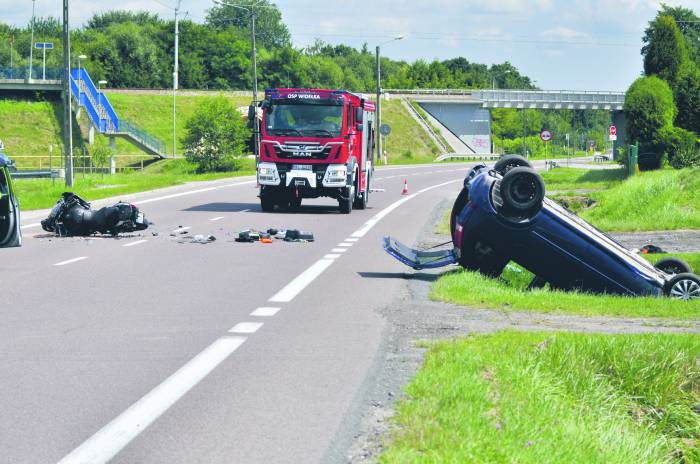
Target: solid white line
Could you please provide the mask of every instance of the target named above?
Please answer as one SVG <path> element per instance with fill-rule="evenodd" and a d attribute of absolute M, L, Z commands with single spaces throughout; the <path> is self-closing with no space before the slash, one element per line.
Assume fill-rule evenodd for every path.
<path fill-rule="evenodd" d="M 303 272 L 272 297 L 269 301 L 274 302 L 289 302 L 295 298 L 303 289 L 311 283 L 334 262 L 334 260 L 324 259 L 320 259 Z"/>
<path fill-rule="evenodd" d="M 130 247 L 134 246 L 148 242 L 148 240 L 139 240 L 137 241 L 128 243 L 122 246 L 125 247 Z"/>
<path fill-rule="evenodd" d="M 351 234 L 352 237 L 360 238 L 367 234 L 371 228 L 375 226 L 379 221 L 404 203 L 423 193 L 433 189 L 441 187 L 449 184 L 461 181 L 461 179 L 456 179 L 422 189 L 415 193 L 407 196 L 402 199 L 395 202 L 384 209 L 367 221 L 363 227 Z"/>
<path fill-rule="evenodd" d="M 347 238 L 343 241 L 348 242 L 356 242 L 360 239 L 356 238 Z"/>
<path fill-rule="evenodd" d="M 223 337 L 216 340 L 181 368 L 101 429 L 77 448 L 61 460 L 58 464 L 95 464 L 106 463 L 204 378 L 245 342 L 245 337 Z"/>
<path fill-rule="evenodd" d="M 342 255 L 338 254 L 326 254 L 325 256 L 324 254 L 324 259 L 336 259 L 340 257 Z"/>
<path fill-rule="evenodd" d="M 355 244 L 353 243 L 349 243 L 343 242 L 337 245 L 339 247 L 351 247 Z"/>
<path fill-rule="evenodd" d="M 187 226 L 185 227 L 181 227 L 174 230 L 170 233 L 177 233 L 191 229 L 191 226 Z"/>
<path fill-rule="evenodd" d="M 276 307 L 259 307 L 250 314 L 251 316 L 260 317 L 271 317 L 275 315 L 282 308 Z"/>
<path fill-rule="evenodd" d="M 19 228 L 23 229 L 36 227 L 42 225 L 39 223 L 33 223 L 25 225 L 24 225 Z"/>
<path fill-rule="evenodd" d="M 87 259 L 87 257 L 79 257 L 64 261 L 54 264 L 56 266 L 62 266 L 80 261 Z"/>
<path fill-rule="evenodd" d="M 223 216 L 218 216 L 220 217 L 216 217 L 209 220 L 211 221 L 218 221 L 224 218 Z"/>
<path fill-rule="evenodd" d="M 333 253 L 343 253 L 347 251 L 349 249 L 345 248 L 334 248 L 330 251 Z"/>
<path fill-rule="evenodd" d="M 250 334 L 254 333 L 264 324 L 260 322 L 242 322 L 237 324 L 228 331 L 229 333 L 246 334 Z"/>

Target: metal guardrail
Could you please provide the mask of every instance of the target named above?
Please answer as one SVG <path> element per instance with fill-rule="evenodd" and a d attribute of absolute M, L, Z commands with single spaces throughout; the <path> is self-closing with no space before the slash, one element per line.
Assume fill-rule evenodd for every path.
<path fill-rule="evenodd" d="M 446 153 L 439 156 L 433 162 L 440 162 L 449 159 L 479 160 L 498 160 L 503 156 L 499 154 L 466 154 L 450 153 Z"/>
<path fill-rule="evenodd" d="M 21 170 L 11 171 L 12 178 L 17 179 L 36 179 L 47 178 L 56 179 L 65 177 L 65 169 L 52 169 L 50 170 Z"/>
<path fill-rule="evenodd" d="M 29 79 L 29 66 L 21 66 L 19 67 L 0 67 L 0 79 Z M 62 80 L 64 76 L 62 68 L 46 68 L 45 73 L 46 80 Z M 43 72 L 41 66 L 32 66 L 32 80 L 40 82 L 42 81 Z"/>

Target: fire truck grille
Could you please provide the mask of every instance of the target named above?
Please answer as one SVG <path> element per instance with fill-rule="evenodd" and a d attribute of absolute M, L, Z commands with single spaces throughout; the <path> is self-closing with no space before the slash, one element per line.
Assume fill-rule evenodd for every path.
<path fill-rule="evenodd" d="M 318 152 L 314 149 L 306 150 L 304 146 L 297 147 L 288 145 L 283 148 L 280 146 L 274 146 L 276 157 L 283 159 L 326 159 L 330 156 L 331 146 L 325 147 L 322 151 Z M 311 146 L 312 148 L 316 148 L 315 146 Z"/>

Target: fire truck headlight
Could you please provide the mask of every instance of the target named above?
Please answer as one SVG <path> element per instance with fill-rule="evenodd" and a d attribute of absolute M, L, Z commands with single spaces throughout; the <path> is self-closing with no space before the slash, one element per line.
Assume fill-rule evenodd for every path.
<path fill-rule="evenodd" d="M 347 165 L 330 165 L 327 169 L 323 181 L 323 185 L 329 187 L 342 187 L 346 185 L 347 181 Z"/>
<path fill-rule="evenodd" d="M 279 185 L 280 181 L 280 177 L 276 165 L 273 163 L 260 163 L 258 166 L 258 183 L 262 185 Z"/>

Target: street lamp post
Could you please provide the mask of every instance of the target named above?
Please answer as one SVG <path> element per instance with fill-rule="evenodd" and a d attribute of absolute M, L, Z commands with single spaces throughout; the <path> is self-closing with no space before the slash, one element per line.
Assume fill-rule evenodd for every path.
<path fill-rule="evenodd" d="M 10 46 L 10 79 L 13 79 L 13 74 L 14 70 L 13 63 L 13 52 L 14 54 L 13 47 L 15 39 L 13 35 L 11 35 L 9 40 Z"/>
<path fill-rule="evenodd" d="M 81 64 L 81 60 L 84 60 L 88 58 L 86 55 L 82 54 L 78 56 L 78 72 L 78 87 L 79 95 L 83 91 L 82 90 L 82 75 Z M 79 96 L 78 94 L 78 98 L 80 101 L 80 95 Z"/>
<path fill-rule="evenodd" d="M 380 47 L 394 41 L 402 40 L 405 36 L 398 36 L 391 39 L 376 46 L 376 99 L 377 97 L 376 106 L 376 118 L 375 126 L 378 130 L 381 126 L 381 79 L 380 56 Z M 382 151 L 382 136 L 380 135 L 377 139 L 377 159 L 383 159 L 384 164 L 387 164 L 387 160 Z"/>
<path fill-rule="evenodd" d="M 65 183 L 68 188 L 73 186 L 72 122 L 72 106 L 70 82 L 70 47 L 69 24 L 69 0 L 63 0 L 63 31 L 64 63 L 63 93 L 64 113 L 64 135 L 65 177 Z"/>
<path fill-rule="evenodd" d="M 179 56 L 179 20 L 178 15 L 181 4 L 181 0 L 178 0 L 177 6 L 174 10 L 175 23 L 174 26 L 174 60 L 173 83 L 173 126 L 172 130 L 173 146 L 173 158 L 176 158 L 176 93 L 178 89 Z"/>
<path fill-rule="evenodd" d="M 99 80 L 98 83 L 98 91 L 100 91 L 102 85 L 105 85 L 109 82 L 105 80 Z"/>
<path fill-rule="evenodd" d="M 255 3 L 247 7 L 221 1 L 222 0 L 214 0 L 214 2 L 220 5 L 240 9 L 249 13 L 250 17 L 251 50 L 252 71 L 253 83 L 253 104 L 254 108 L 257 108 L 257 91 L 258 87 L 257 82 L 257 70 L 256 55 L 255 32 L 256 8 L 264 0 L 259 0 Z M 254 122 L 254 129 L 253 133 L 254 139 L 254 151 L 256 159 L 257 160 L 259 156 L 259 129 L 256 115 Z"/>
<path fill-rule="evenodd" d="M 30 48 L 29 71 L 29 79 L 31 82 L 32 78 L 33 53 L 34 43 L 34 35 L 35 13 L 35 6 L 36 0 L 32 0 L 32 10 L 31 31 Z"/>

